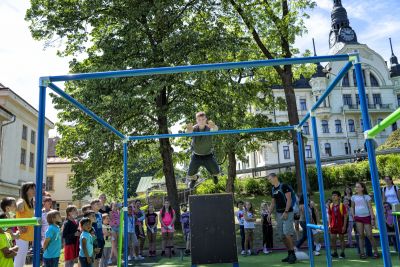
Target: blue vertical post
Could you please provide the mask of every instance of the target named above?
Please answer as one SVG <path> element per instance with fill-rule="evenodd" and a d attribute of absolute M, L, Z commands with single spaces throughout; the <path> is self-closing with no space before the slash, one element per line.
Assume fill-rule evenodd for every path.
<path fill-rule="evenodd" d="M 35 206 L 35 217 L 40 218 L 42 217 L 42 189 L 44 170 L 44 157 L 45 125 L 45 116 L 46 94 L 46 85 L 40 79 L 39 94 L 39 103 L 38 122 L 38 126 L 37 130 L 38 134 L 37 147 L 36 170 L 36 183 Z M 40 267 L 40 260 L 41 238 L 41 225 L 34 226 L 33 258 L 33 267 Z"/>
<path fill-rule="evenodd" d="M 328 229 L 328 222 L 327 215 L 325 209 L 325 203 L 324 186 L 320 156 L 319 144 L 318 137 L 316 120 L 314 112 L 312 110 L 311 115 L 312 130 L 314 141 L 314 152 L 316 161 L 316 165 L 318 180 L 318 184 L 320 195 L 320 203 L 322 218 L 324 229 L 324 239 L 326 251 L 326 256 L 327 266 L 330 267 L 332 266 L 332 262 L 330 244 L 330 237 Z"/>
<path fill-rule="evenodd" d="M 396 246 L 399 258 L 400 258 L 400 239 L 398 225 L 398 217 L 396 216 L 394 216 L 394 222 L 395 234 L 395 238 Z"/>
<path fill-rule="evenodd" d="M 304 202 L 304 209 L 306 221 L 306 225 L 311 223 L 310 222 L 310 215 L 308 205 L 309 203 L 307 193 L 307 185 L 306 180 L 305 163 L 304 156 L 303 139 L 301 133 L 301 131 L 298 131 L 297 134 L 298 146 L 300 165 L 300 169 L 302 183 L 302 187 Z M 308 227 L 302 231 L 307 231 L 308 250 L 310 259 L 310 267 L 314 267 L 314 261 L 312 235 L 312 229 Z"/>
<path fill-rule="evenodd" d="M 124 202 L 124 267 L 128 267 L 128 250 L 129 252 L 128 243 L 128 216 L 127 212 L 128 208 L 128 145 L 127 140 L 124 140 L 123 147 L 123 164 L 124 180 L 123 184 L 124 190 L 123 196 Z"/>
<path fill-rule="evenodd" d="M 387 232 L 382 200 L 379 180 L 379 176 L 376 161 L 376 157 L 373 142 L 374 141 L 370 139 L 366 139 L 366 146 L 367 150 L 371 176 L 372 184 L 374 195 L 374 200 L 376 205 L 376 209 L 378 226 L 380 233 L 380 240 L 382 251 L 383 262 L 385 267 L 392 267 Z M 361 111 L 363 122 L 364 132 L 368 131 L 371 127 L 370 126 L 370 120 L 368 112 L 368 106 L 366 102 L 364 82 L 360 60 L 359 55 L 355 55 L 350 59 L 355 61 L 354 62 L 355 71 L 360 103 Z"/>

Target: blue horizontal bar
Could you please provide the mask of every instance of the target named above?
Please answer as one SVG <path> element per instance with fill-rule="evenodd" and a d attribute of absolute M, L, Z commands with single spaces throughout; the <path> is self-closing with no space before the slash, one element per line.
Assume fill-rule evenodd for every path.
<path fill-rule="evenodd" d="M 295 126 L 277 126 L 279 127 L 259 128 L 244 129 L 232 130 L 224 130 L 216 131 L 198 132 L 187 133 L 169 134 L 161 134 L 153 135 L 135 136 L 131 136 L 130 135 L 129 140 L 133 140 L 156 139 L 168 138 L 187 137 L 199 136 L 218 135 L 233 134 L 248 133 L 267 132 L 286 131 L 293 130 Z"/>
<path fill-rule="evenodd" d="M 307 227 L 312 229 L 323 230 L 324 232 L 324 226 L 322 225 L 308 224 L 307 223 Z"/>
<path fill-rule="evenodd" d="M 59 87 L 52 83 L 51 83 L 47 86 L 51 89 L 65 99 L 76 107 L 101 124 L 105 127 L 112 131 L 114 133 L 119 137 L 123 139 L 126 137 L 112 126 L 102 119 L 89 109 L 80 103 L 71 96 L 59 88 Z"/>
<path fill-rule="evenodd" d="M 227 69 L 246 68 L 259 67 L 266 66 L 287 65 L 310 63 L 341 61 L 345 61 L 349 60 L 350 55 L 345 54 L 341 55 L 320 56 L 299 58 L 288 58 L 268 60 L 261 60 L 237 62 L 216 63 L 170 67 L 163 67 L 142 69 L 138 69 L 114 71 L 91 73 L 72 74 L 56 76 L 42 77 L 41 80 L 49 80 L 50 82 L 69 81 L 74 80 L 110 78 L 130 77 L 151 75 L 170 74 L 188 72 L 192 72 Z"/>
<path fill-rule="evenodd" d="M 312 105 L 311 111 L 315 111 L 323 102 L 344 76 L 350 70 L 353 65 L 353 64 L 351 61 L 346 63 L 346 64 L 327 88 L 324 93 L 313 106 Z M 310 117 L 310 111 L 309 111 L 302 120 L 299 124 L 300 128 Z"/>

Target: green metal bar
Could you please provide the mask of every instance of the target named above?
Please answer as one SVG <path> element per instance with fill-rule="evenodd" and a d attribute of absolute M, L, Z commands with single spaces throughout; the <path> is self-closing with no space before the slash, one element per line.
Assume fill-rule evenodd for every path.
<path fill-rule="evenodd" d="M 394 123 L 398 120 L 400 119 L 400 108 L 399 108 L 391 114 L 382 121 L 376 125 L 376 126 L 371 129 L 367 131 L 367 138 L 370 139 L 375 138 L 375 136 Z"/>
<path fill-rule="evenodd" d="M 7 219 L 0 219 L 0 227 L 8 227 L 27 226 L 36 226 L 41 225 L 41 218 L 38 218 L 34 217 L 32 218 L 25 218 Z"/>
<path fill-rule="evenodd" d="M 400 212 L 392 212 L 392 215 L 399 216 L 400 216 Z"/>
<path fill-rule="evenodd" d="M 124 212 L 122 209 L 120 212 L 120 219 L 119 232 L 118 247 L 118 251 L 117 266 L 120 267 L 121 267 L 122 257 L 122 248 L 123 242 L 124 224 Z"/>

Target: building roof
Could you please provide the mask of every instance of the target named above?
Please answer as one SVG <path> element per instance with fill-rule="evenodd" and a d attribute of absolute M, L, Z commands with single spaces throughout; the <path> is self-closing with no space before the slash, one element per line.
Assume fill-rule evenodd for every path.
<path fill-rule="evenodd" d="M 62 158 L 56 155 L 56 146 L 58 142 L 60 139 L 60 137 L 55 137 L 53 138 L 48 138 L 48 142 L 47 161 L 48 164 L 56 164 L 71 163 L 71 160 L 66 158 Z"/>
<path fill-rule="evenodd" d="M 21 103 L 26 105 L 31 112 L 36 116 L 38 116 L 38 110 L 36 109 L 24 99 L 12 90 L 9 88 L 0 83 L 0 94 L 4 92 L 6 95 L 7 93 L 13 96 L 17 100 Z M 50 128 L 54 128 L 55 126 L 53 122 L 46 117 L 46 123 Z"/>
<path fill-rule="evenodd" d="M 140 181 L 139 182 L 138 186 L 136 190 L 136 193 L 145 193 L 146 191 L 154 186 L 152 182 L 153 178 L 154 177 L 149 176 L 147 177 L 141 177 Z"/>

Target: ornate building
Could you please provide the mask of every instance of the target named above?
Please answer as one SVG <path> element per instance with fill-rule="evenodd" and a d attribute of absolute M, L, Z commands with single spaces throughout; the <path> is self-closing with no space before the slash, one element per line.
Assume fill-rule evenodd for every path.
<path fill-rule="evenodd" d="M 392 50 L 389 68 L 382 56 L 364 44 L 359 43 L 356 32 L 350 25 L 346 10 L 342 5 L 341 0 L 335 0 L 331 16 L 331 29 L 329 35 L 330 54 L 344 54 L 351 53 L 356 51 L 360 53 L 366 89 L 366 95 L 372 126 L 376 124 L 400 106 L 400 65 Z M 354 69 L 351 69 L 348 73 L 331 93 L 327 99 L 316 111 L 321 157 L 332 157 L 351 154 L 364 148 L 364 139 L 357 87 Z M 334 62 L 322 67 L 319 63 L 316 72 L 310 80 L 302 78 L 294 83 L 295 89 L 300 120 L 324 92 L 326 88 L 344 66 L 346 62 Z M 294 158 L 292 144 L 283 142 L 266 143 L 262 150 L 248 154 L 247 162 L 238 162 L 237 170 L 249 169 L 271 165 L 293 162 Z M 305 153 L 307 161 L 314 158 L 313 138 L 311 134 L 311 122 L 304 124 L 303 131 L 308 140 L 305 146 Z M 395 123 L 376 137 L 376 142 L 381 145 L 392 132 L 399 126 Z M 288 121 L 287 111 L 276 110 L 273 114 L 275 122 Z M 272 89 L 275 97 L 284 97 L 284 91 L 280 88 Z"/>

